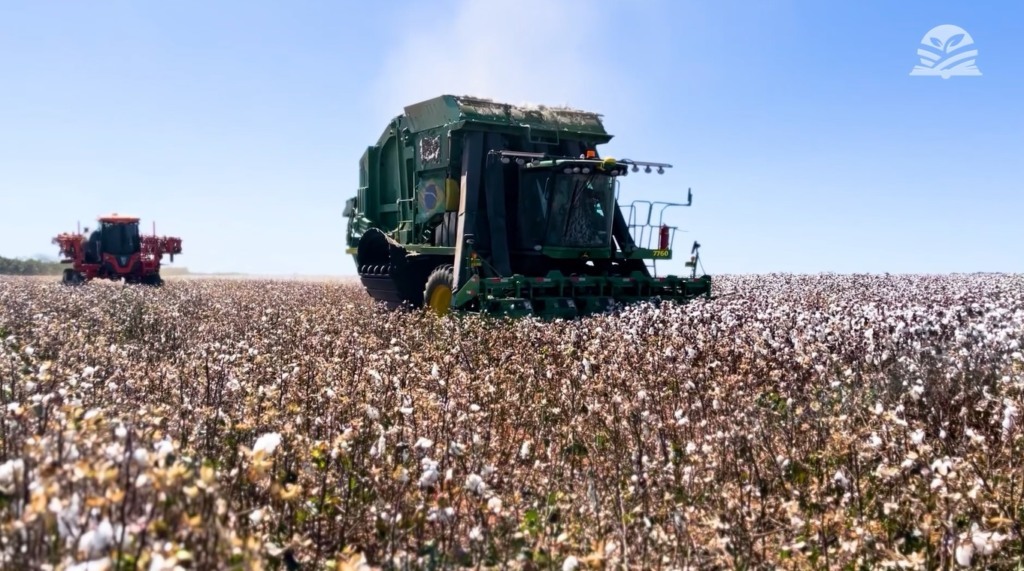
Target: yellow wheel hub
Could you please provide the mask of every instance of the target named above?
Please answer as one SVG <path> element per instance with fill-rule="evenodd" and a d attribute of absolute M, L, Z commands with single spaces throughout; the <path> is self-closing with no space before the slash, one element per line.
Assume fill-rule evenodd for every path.
<path fill-rule="evenodd" d="M 444 315 L 448 313 L 452 297 L 452 291 L 450 287 L 446 285 L 438 285 L 430 293 L 428 301 L 428 305 L 437 315 Z"/>

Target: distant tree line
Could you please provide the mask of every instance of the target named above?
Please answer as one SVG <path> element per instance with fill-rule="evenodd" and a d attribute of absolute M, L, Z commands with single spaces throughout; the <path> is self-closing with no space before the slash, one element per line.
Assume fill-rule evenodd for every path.
<path fill-rule="evenodd" d="M 50 261 L 31 258 L 9 258 L 0 256 L 0 275 L 42 276 L 47 275 L 60 275 L 65 268 L 71 267 L 71 264 L 62 264 L 56 261 Z M 186 267 L 161 267 L 161 275 L 184 275 L 189 273 Z"/>
<path fill-rule="evenodd" d="M 37 259 L 15 258 L 9 258 L 0 256 L 0 275 L 23 275 L 27 276 L 42 275 L 60 275 L 66 266 L 58 262 L 46 261 Z"/>

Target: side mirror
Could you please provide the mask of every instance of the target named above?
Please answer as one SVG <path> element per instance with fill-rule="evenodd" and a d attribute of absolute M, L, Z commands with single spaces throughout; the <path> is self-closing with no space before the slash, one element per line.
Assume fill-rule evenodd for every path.
<path fill-rule="evenodd" d="M 356 198 L 354 197 L 347 200 L 345 206 L 343 213 L 343 217 L 350 217 L 354 216 L 356 208 Z"/>

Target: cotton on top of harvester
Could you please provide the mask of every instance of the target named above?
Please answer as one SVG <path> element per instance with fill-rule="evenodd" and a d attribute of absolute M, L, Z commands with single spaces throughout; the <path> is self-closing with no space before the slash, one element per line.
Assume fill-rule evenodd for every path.
<path fill-rule="evenodd" d="M 391 308 L 427 306 L 441 315 L 452 310 L 514 316 L 532 315 L 569 318 L 606 311 L 616 304 L 652 299 L 683 301 L 711 294 L 711 276 L 697 274 L 699 244 L 694 242 L 686 266 L 692 268 L 690 276 L 657 276 L 655 261 L 672 259 L 676 228 L 662 222 L 666 208 L 692 205 L 692 193 L 686 203 L 655 202 L 638 199 L 619 205 L 620 179 L 638 171 L 665 173 L 670 164 L 601 157 L 596 147 L 611 140 L 598 114 L 562 108 L 516 106 L 473 97 L 444 95 L 405 107 L 403 113 L 392 119 L 376 144 L 367 148 L 359 163 L 359 191 L 346 204 L 348 254 L 353 255 L 362 284 L 370 296 Z"/>
<path fill-rule="evenodd" d="M 116 213 L 98 217 L 98 225 L 90 235 L 88 227 L 85 232 L 63 233 L 53 238 L 52 242 L 58 245 L 62 258 L 61 263 L 72 265 L 63 271 L 62 283 L 69 285 L 79 285 L 93 279 L 123 280 L 127 283 L 159 286 L 164 283 L 160 275 L 161 260 L 166 253 L 172 263 L 175 255 L 182 252 L 181 239 L 177 237 L 157 236 L 154 223 L 152 235 L 140 235 L 139 218 Z"/>

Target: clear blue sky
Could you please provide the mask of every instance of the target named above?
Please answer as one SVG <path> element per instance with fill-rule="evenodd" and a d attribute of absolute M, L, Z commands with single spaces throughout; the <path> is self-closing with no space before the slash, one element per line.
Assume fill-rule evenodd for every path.
<path fill-rule="evenodd" d="M 1024 58 L 1024 4 L 1017 2 L 795 2 L 646 0 L 613 2 L 443 0 L 371 2 L 173 1 L 169 2 L 5 0 L 0 6 L 0 255 L 57 254 L 49 238 L 108 211 L 132 212 L 183 239 L 185 254 L 175 262 L 196 271 L 235 271 L 281 274 L 352 274 L 355 266 L 344 252 L 343 202 L 356 191 L 358 158 L 402 106 L 449 91 L 517 102 L 564 104 L 604 113 L 607 127 L 616 136 L 605 155 L 671 162 L 676 166 L 666 174 L 625 178 L 622 196 L 682 201 L 691 186 L 696 202 L 670 219 L 689 231 L 676 240 L 679 249 L 698 239 L 708 273 L 787 272 L 917 272 L 1024 271 Z M 911 77 L 920 42 L 928 30 L 943 23 L 963 27 L 975 40 L 981 77 Z"/>

